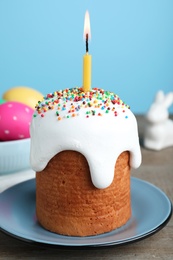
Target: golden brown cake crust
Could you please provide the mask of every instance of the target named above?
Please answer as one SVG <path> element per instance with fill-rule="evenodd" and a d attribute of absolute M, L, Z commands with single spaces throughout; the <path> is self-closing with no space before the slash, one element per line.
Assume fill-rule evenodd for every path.
<path fill-rule="evenodd" d="M 74 151 L 63 151 L 52 158 L 44 170 L 36 173 L 36 212 L 38 220 L 43 227 L 53 232 L 65 235 L 76 236 L 84 236 L 95 235 L 111 231 L 116 228 L 120 227 L 128 221 L 131 215 L 130 194 L 130 179 L 129 152 L 123 152 L 118 158 L 115 166 L 114 179 L 111 185 L 105 189 L 97 189 L 92 183 L 88 163 L 84 156 L 78 152 Z"/>

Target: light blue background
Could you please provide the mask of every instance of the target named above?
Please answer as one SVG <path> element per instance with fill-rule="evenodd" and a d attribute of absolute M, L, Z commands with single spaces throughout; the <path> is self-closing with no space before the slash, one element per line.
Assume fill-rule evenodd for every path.
<path fill-rule="evenodd" d="M 45 94 L 60 89 L 73 87 L 82 85 L 82 57 L 85 51 L 85 44 L 83 40 L 83 27 L 85 10 L 89 10 L 91 22 L 92 38 L 90 44 L 90 52 L 92 55 L 92 87 L 98 87 L 116 92 L 131 108 L 134 113 L 146 113 L 153 99 L 156 92 L 160 89 L 167 93 L 173 90 L 173 0 L 87 0 L 61 0 L 0 0 L 0 96 L 6 90 L 12 87 L 21 85 L 29 86 L 38 90 Z M 173 113 L 173 107 L 169 110 Z"/>

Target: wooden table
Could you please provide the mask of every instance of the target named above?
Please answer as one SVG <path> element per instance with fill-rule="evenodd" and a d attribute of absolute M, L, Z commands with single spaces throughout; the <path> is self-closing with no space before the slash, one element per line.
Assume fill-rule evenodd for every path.
<path fill-rule="evenodd" d="M 77 249 L 73 250 L 68 248 L 54 248 L 32 245 L 15 239 L 0 232 L 0 259 L 22 259 L 26 258 L 33 259 L 72 259 L 92 259 L 101 260 L 124 259 L 128 260 L 133 259 L 146 259 L 160 259 L 173 260 L 173 217 L 168 223 L 163 229 L 151 236 L 143 240 L 130 244 L 122 246 L 116 246 L 92 249 L 92 248 Z M 136 170 L 132 170 L 132 176 L 134 176 L 149 181 L 163 190 L 173 202 L 173 147 L 168 148 L 158 152 L 145 149 L 142 147 L 143 162 L 140 168 Z M 141 141 L 142 139 L 145 122 L 143 117 L 139 116 L 137 118 L 139 125 L 139 130 Z M 0 186 L 2 185 L 1 178 L 0 180 Z"/>

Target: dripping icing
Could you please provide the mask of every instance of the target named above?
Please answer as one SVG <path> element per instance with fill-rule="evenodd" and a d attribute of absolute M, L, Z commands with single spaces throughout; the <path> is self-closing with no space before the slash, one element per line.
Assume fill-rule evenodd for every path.
<path fill-rule="evenodd" d="M 114 166 L 119 155 L 124 151 L 130 151 L 130 166 L 134 168 L 140 167 L 141 159 L 141 155 L 139 143 L 137 124 L 136 119 L 128 106 L 123 103 L 118 97 L 110 92 L 106 92 L 106 98 L 101 99 L 99 95 L 99 104 L 108 103 L 106 108 L 110 108 L 111 111 L 107 112 L 101 106 L 95 107 L 95 115 L 92 113 L 94 101 L 98 97 L 93 97 L 93 99 L 88 99 L 89 94 L 80 100 L 75 101 L 75 107 L 80 107 L 77 116 L 72 116 L 73 110 L 69 114 L 71 115 L 70 120 L 59 120 L 57 117 L 57 112 L 62 118 L 67 119 L 67 113 L 70 109 L 74 100 L 63 97 L 59 98 L 57 103 L 53 100 L 57 100 L 57 96 L 51 94 L 48 99 L 46 99 L 37 106 L 31 126 L 31 166 L 36 171 L 41 171 L 44 169 L 51 158 L 58 153 L 65 150 L 73 150 L 82 153 L 86 158 L 89 164 L 92 182 L 98 188 L 106 188 L 112 183 L 114 175 Z M 83 102 L 89 102 L 93 104 L 90 106 L 82 106 Z M 41 110 L 49 105 L 49 107 L 46 113 Z M 45 113 L 45 117 L 39 116 L 43 113 Z M 119 100 L 115 102 L 112 100 L 114 99 Z M 66 109 L 62 109 L 65 104 Z M 73 99 L 77 98 L 74 94 Z M 90 110 L 89 114 L 85 113 Z M 100 112 L 102 116 L 98 116 Z"/>

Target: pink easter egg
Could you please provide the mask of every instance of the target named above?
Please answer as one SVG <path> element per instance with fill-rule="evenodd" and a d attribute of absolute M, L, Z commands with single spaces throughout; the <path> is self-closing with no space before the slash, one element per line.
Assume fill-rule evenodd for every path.
<path fill-rule="evenodd" d="M 29 138 L 30 136 L 30 125 L 32 117 L 34 110 L 28 106 L 19 102 L 10 101 L 0 105 L 0 140 L 3 141 L 17 140 L 22 139 Z"/>

